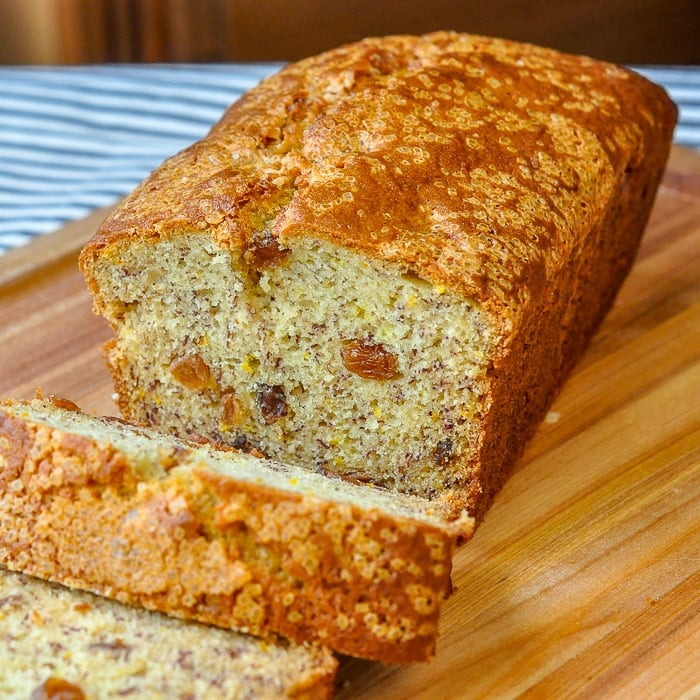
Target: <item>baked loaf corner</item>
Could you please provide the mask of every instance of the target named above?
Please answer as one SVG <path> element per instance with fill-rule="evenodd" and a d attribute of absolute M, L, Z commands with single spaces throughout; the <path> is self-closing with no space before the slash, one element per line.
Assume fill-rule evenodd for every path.
<path fill-rule="evenodd" d="M 0 569 L 0 604 L 3 663 L 0 675 L 0 695 L 5 698 L 41 698 L 64 699 L 136 697 L 146 700 L 153 698 L 206 698 L 210 700 L 229 700 L 233 698 L 320 700 L 332 697 L 337 662 L 327 650 L 310 646 L 296 646 L 283 640 L 267 641 L 195 623 L 189 623 L 156 613 L 130 607 L 96 596 Z"/>
<path fill-rule="evenodd" d="M 401 36 L 361 41 L 288 66 L 234 103 L 207 137 L 165 163 L 111 214 L 80 256 L 97 311 L 110 321 L 116 336 L 106 349 L 123 416 L 182 435 L 197 434 L 234 445 L 251 445 L 279 460 L 435 500 L 448 520 L 467 509 L 479 520 L 613 301 L 633 261 L 668 155 L 677 110 L 663 90 L 631 71 L 591 59 L 504 40 L 443 32 L 420 37 Z"/>
<path fill-rule="evenodd" d="M 0 563 L 8 568 L 169 614 L 261 636 L 279 634 L 297 643 L 314 642 L 345 654 L 388 662 L 423 661 L 434 653 L 441 602 L 451 590 L 451 558 L 457 535 L 469 535 L 474 522 L 467 517 L 449 533 L 426 501 L 353 484 L 231 450 L 184 442 L 116 420 L 87 416 L 64 401 L 36 400 L 29 402 L 5 402 L 0 409 Z"/>

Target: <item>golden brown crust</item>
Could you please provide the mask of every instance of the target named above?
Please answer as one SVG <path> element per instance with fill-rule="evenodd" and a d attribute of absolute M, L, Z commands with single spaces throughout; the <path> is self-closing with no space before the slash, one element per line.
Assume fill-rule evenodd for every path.
<path fill-rule="evenodd" d="M 676 110 L 661 88 L 622 68 L 533 46 L 490 38 L 442 32 L 419 37 L 401 36 L 366 40 L 290 65 L 234 103 L 207 138 L 166 162 L 107 220 L 83 254 L 83 268 L 98 250 L 130 236 L 156 238 L 181 231 L 207 231 L 226 247 L 247 249 L 255 232 L 265 228 L 281 240 L 296 236 L 317 236 L 364 252 L 369 256 L 399 264 L 434 283 L 440 283 L 499 311 L 508 325 L 578 244 L 578 233 L 601 219 L 628 167 L 639 168 L 639 161 L 667 150 Z"/>
<path fill-rule="evenodd" d="M 346 654 L 393 662 L 425 660 L 434 652 L 440 602 L 449 590 L 453 538 L 437 527 L 377 511 L 224 477 L 205 468 L 178 469 L 177 454 L 168 456 L 167 473 L 160 479 L 144 477 L 125 455 L 111 445 L 19 418 L 0 409 L 0 561 L 6 567 L 171 614 L 260 635 L 279 633 L 296 642 L 313 641 Z"/>

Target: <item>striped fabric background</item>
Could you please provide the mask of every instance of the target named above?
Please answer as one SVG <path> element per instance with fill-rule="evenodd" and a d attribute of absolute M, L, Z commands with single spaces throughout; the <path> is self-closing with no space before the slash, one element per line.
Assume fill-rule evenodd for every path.
<path fill-rule="evenodd" d="M 0 68 L 0 253 L 27 243 L 35 236 L 50 232 L 66 223 L 84 217 L 96 208 L 111 204 L 129 191 L 162 161 L 204 135 L 229 104 L 264 77 L 279 68 L 279 64 L 234 64 L 224 65 L 41 67 Z M 665 85 L 680 108 L 680 121 L 675 134 L 676 143 L 700 149 L 700 67 L 696 69 L 674 68 L 645 68 L 639 70 L 654 81 Z"/>
<path fill-rule="evenodd" d="M 52 231 L 69 221 L 80 219 L 96 208 L 113 203 L 136 186 L 153 169 L 170 156 L 204 135 L 231 102 L 279 66 L 275 65 L 208 66 L 104 66 L 45 68 L 0 68 L 0 253 L 28 242 L 33 236 Z"/>

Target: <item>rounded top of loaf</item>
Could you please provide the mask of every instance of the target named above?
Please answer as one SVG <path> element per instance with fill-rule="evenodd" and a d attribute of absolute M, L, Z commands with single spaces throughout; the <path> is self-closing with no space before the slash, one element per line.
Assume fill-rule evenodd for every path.
<path fill-rule="evenodd" d="M 115 210 L 83 252 L 81 262 L 91 284 L 90 264 L 115 243 L 202 231 L 223 246 L 244 251 L 262 234 L 277 237 L 281 246 L 291 245 L 295 237 L 313 237 L 360 251 L 499 310 L 521 306 L 576 248 L 582 235 L 598 226 L 627 169 L 661 167 L 667 157 L 676 111 L 664 91 L 633 72 L 606 63 L 515 42 L 440 31 L 420 37 L 402 36 L 367 39 L 290 65 L 259 84 L 229 108 L 207 137 L 165 162 Z"/>

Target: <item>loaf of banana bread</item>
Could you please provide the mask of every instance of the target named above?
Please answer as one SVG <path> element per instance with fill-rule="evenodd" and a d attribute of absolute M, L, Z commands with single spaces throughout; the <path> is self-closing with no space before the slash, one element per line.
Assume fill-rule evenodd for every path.
<path fill-rule="evenodd" d="M 467 517 L 447 531 L 427 500 L 344 481 L 225 448 L 185 442 L 117 420 L 87 416 L 64 400 L 0 403 L 0 563 L 10 569 L 166 613 L 256 635 L 280 634 L 295 642 L 314 642 L 343 653 L 389 662 L 419 661 L 429 658 L 434 650 L 441 602 L 450 591 L 451 559 L 456 537 L 469 535 L 473 522 Z"/>
<path fill-rule="evenodd" d="M 664 91 L 630 70 L 587 58 L 503 40 L 444 32 L 419 37 L 401 36 L 364 40 L 288 66 L 234 103 L 207 137 L 164 163 L 108 217 L 80 256 L 97 311 L 108 319 L 116 334 L 105 350 L 124 417 L 182 435 L 201 435 L 236 446 L 252 446 L 278 460 L 372 484 L 386 490 L 431 498 L 446 519 L 461 517 L 465 509 L 479 521 L 604 316 L 632 264 L 668 155 L 677 110 Z"/>
<path fill-rule="evenodd" d="M 0 696 L 8 700 L 105 700 L 122 697 L 130 697 L 148 700 L 159 698 L 205 698 L 209 700 L 268 700 L 288 698 L 303 700 L 331 698 L 337 662 L 329 651 L 309 646 L 297 646 L 281 640 L 271 642 L 196 623 L 189 623 L 145 610 L 133 608 L 87 593 L 75 591 L 34 578 L 0 569 L 0 600 L 2 659 L 0 666 Z"/>

